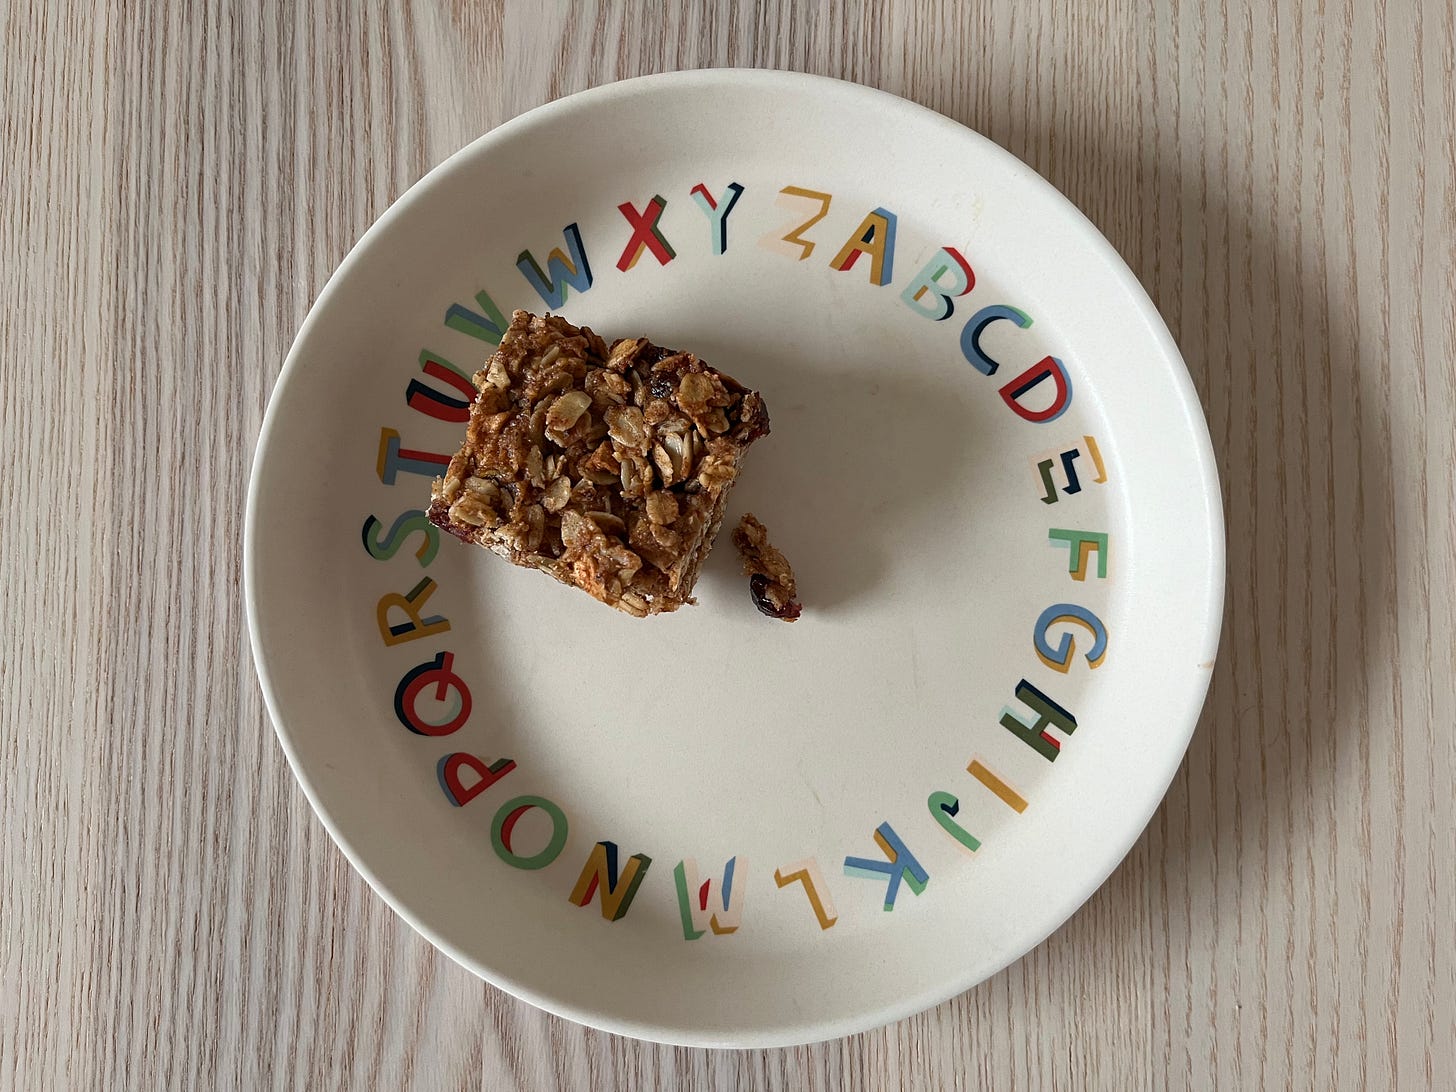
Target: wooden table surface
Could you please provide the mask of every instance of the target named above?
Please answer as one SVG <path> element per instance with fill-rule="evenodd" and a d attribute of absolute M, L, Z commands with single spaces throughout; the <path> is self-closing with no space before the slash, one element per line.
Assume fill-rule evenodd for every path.
<path fill-rule="evenodd" d="M 1456 429 L 1456 75 L 1456 15 L 1449 0 L 1059 4 L 1056 0 L 575 4 L 149 3 L 10 0 L 0 5 L 0 475 L 0 715 L 0 1086 L 31 1089 L 234 1088 L 1206 1089 L 1450 1087 L 1456 1068 L 1456 729 Z M 1206 408 L 1222 475 L 1230 545 L 1225 640 L 1207 711 L 1164 806 L 1108 885 L 1041 949 L 963 997 L 885 1030 L 802 1049 L 736 1053 L 660 1048 L 585 1030 L 510 999 L 442 957 L 385 908 L 335 849 L 292 779 L 266 719 L 249 657 L 240 589 L 243 498 L 261 414 L 293 333 L 334 266 L 369 224 L 426 170 L 478 134 L 541 102 L 622 76 L 709 64 L 793 68 L 854 79 L 922 102 L 985 133 L 1049 177 L 1106 233 L 1147 287 L 1180 343 Z"/>

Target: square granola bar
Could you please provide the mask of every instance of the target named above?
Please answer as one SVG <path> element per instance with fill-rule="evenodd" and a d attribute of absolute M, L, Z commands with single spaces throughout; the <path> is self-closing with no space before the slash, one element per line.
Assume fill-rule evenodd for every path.
<path fill-rule="evenodd" d="M 541 570 L 639 618 L 690 603 L 694 582 L 721 526 L 726 500 L 749 445 L 770 430 L 763 398 L 689 353 L 657 347 L 641 337 L 606 343 L 598 335 L 555 316 L 540 317 L 517 309 L 498 349 L 473 379 L 478 393 L 472 406 L 464 443 L 432 487 L 431 522 L 463 540 L 481 545 L 516 564 Z"/>

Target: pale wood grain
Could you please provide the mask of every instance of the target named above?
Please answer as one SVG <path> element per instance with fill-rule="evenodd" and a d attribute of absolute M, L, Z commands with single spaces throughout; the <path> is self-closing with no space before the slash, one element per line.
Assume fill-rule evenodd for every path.
<path fill-rule="evenodd" d="M 1456 475 L 1456 14 L 1447 2 L 1130 4 L 855 2 L 488 4 L 72 3 L 13 0 L 0 7 L 0 581 L 7 620 L 0 646 L 0 1087 L 717 1088 L 1447 1088 L 1456 1070 L 1456 881 Z M 1052 940 L 995 979 L 932 1012 L 876 1033 L 798 1050 L 737 1053 L 663 1049 L 586 1031 L 506 998 L 438 955 L 367 891 L 312 817 L 271 736 L 248 659 L 239 587 L 241 515 L 247 471 L 267 394 L 308 304 L 353 241 L 414 179 L 478 133 L 546 100 L 621 76 L 700 65 L 775 65 L 855 79 L 918 100 L 982 131 L 1042 171 L 1093 218 L 1137 271 L 1178 337 L 1209 415 L 1225 489 L 1230 575 L 1225 646 L 1204 720 L 1163 809 L 1110 883 Z"/>

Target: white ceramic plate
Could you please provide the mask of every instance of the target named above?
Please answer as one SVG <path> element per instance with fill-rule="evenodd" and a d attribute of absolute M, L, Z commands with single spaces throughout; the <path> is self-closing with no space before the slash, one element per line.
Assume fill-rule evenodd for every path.
<path fill-rule="evenodd" d="M 369 230 L 321 293 L 289 356 L 267 412 L 252 478 L 246 530 L 247 599 L 257 670 L 284 749 L 315 810 L 354 865 L 405 919 L 449 955 L 499 987 L 559 1015 L 624 1034 L 689 1045 L 769 1046 L 833 1037 L 906 1016 L 971 987 L 1035 946 L 1101 884 L 1144 828 L 1184 753 L 1212 672 L 1222 603 L 1223 527 L 1206 426 L 1174 343 L 1133 276 L 1090 223 L 1029 168 L 973 132 L 911 103 L 851 84 L 774 72 L 703 71 L 631 80 L 549 104 L 489 133 L 428 175 Z M 691 349 L 766 395 L 774 430 L 752 450 L 728 513 L 756 512 L 797 567 L 806 613 L 794 626 L 758 616 L 726 540 L 706 565 L 695 608 L 641 621 L 424 527 L 430 477 L 463 435 L 461 381 L 490 353 L 494 311 L 557 310 L 602 332 Z"/>

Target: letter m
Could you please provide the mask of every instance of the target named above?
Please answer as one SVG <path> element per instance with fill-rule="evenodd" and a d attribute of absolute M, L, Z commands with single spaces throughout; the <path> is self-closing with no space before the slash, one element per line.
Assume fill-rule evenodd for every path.
<path fill-rule="evenodd" d="M 696 861 L 692 859 L 683 860 L 675 867 L 674 876 L 685 939 L 696 940 L 710 929 L 716 936 L 736 932 L 741 923 L 743 896 L 743 883 L 735 883 L 735 872 L 739 863 L 736 857 L 729 859 L 724 869 L 721 885 L 710 879 L 700 882 Z"/>

